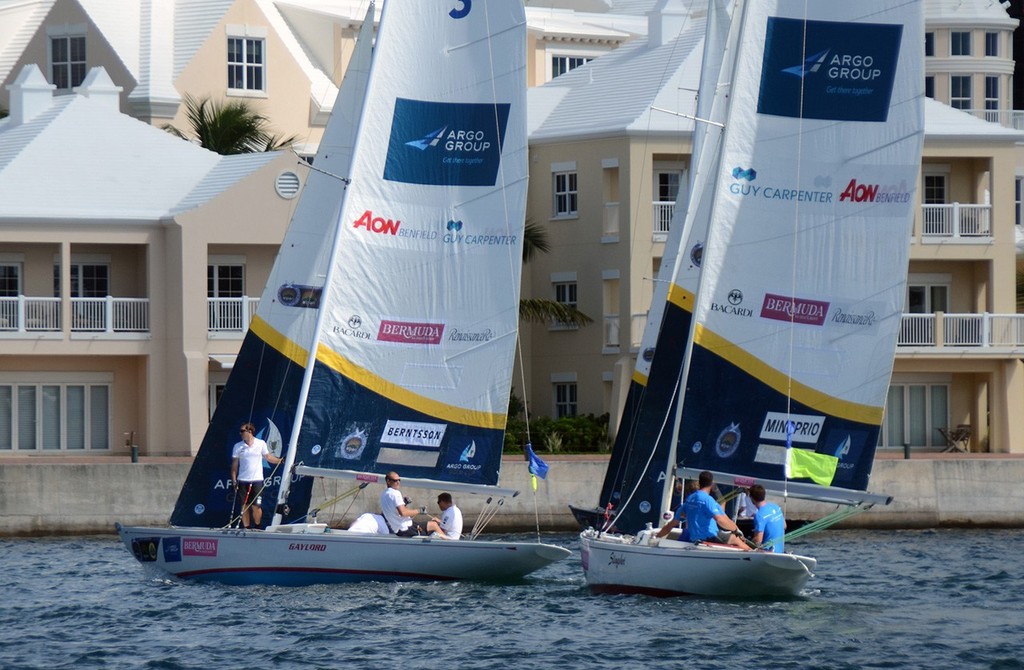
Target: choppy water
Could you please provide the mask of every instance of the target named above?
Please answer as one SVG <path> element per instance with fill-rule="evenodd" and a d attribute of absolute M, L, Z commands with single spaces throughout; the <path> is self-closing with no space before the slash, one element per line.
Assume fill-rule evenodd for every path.
<path fill-rule="evenodd" d="M 735 602 L 693 598 L 657 599 L 641 596 L 592 596 L 585 587 L 575 535 L 545 536 L 545 540 L 574 549 L 573 557 L 513 586 L 448 583 L 347 585 L 297 588 L 221 586 L 165 580 L 141 567 L 113 537 L 0 540 L 0 632 L 0 668 L 301 668 L 615 668 L 1024 668 L 1024 530 L 881 531 L 837 531 L 818 534 L 786 547 L 819 558 L 818 573 L 803 597 L 794 600 Z"/>

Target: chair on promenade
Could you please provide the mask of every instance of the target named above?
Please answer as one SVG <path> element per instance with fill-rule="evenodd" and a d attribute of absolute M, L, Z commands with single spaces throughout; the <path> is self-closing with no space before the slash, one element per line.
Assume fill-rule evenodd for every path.
<path fill-rule="evenodd" d="M 943 451 L 943 453 L 956 451 L 957 452 L 969 453 L 969 444 L 972 433 L 971 425 L 967 424 L 960 424 L 953 428 L 938 428 L 946 442 L 946 447 Z"/>

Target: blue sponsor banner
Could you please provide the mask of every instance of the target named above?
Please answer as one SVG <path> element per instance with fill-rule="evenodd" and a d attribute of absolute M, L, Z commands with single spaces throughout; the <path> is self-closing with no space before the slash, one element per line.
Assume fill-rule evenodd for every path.
<path fill-rule="evenodd" d="M 387 180 L 417 184 L 457 186 L 493 186 L 496 180 L 509 112 L 510 104 L 458 103 L 432 102 L 397 98 L 383 177 Z"/>
<path fill-rule="evenodd" d="M 761 114 L 824 120 L 886 122 L 895 76 L 903 26 L 890 24 L 844 23 L 769 17 L 768 22 L 757 112 Z"/>
<path fill-rule="evenodd" d="M 164 561 L 168 563 L 173 562 L 179 562 L 182 560 L 181 543 L 181 538 L 176 536 L 163 538 L 162 544 Z"/>

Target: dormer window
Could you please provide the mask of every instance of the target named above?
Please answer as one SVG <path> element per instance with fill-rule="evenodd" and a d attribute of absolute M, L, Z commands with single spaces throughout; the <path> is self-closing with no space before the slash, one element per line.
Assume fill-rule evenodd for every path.
<path fill-rule="evenodd" d="M 227 86 L 229 95 L 243 95 L 263 94 L 267 91 L 266 78 L 267 61 L 266 56 L 266 29 L 252 26 L 228 26 L 227 43 Z"/>
<path fill-rule="evenodd" d="M 51 81 L 57 90 L 69 90 L 80 85 L 83 81 L 87 72 L 86 61 L 86 40 L 84 36 L 62 36 L 50 38 Z"/>

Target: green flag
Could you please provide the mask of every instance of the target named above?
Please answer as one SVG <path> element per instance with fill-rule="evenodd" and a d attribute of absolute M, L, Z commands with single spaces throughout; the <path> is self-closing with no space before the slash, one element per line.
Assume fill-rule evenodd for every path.
<path fill-rule="evenodd" d="M 830 485 L 835 475 L 839 459 L 834 456 L 796 448 L 789 448 L 787 458 L 787 478 L 809 478 L 819 485 L 826 486 Z"/>

